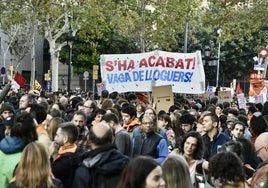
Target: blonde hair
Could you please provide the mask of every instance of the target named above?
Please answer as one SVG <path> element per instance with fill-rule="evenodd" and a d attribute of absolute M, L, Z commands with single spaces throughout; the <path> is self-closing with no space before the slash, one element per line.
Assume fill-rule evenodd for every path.
<path fill-rule="evenodd" d="M 185 159 L 180 155 L 174 154 L 172 154 L 168 156 L 162 164 L 163 176 L 164 179 L 166 183 L 166 188 L 179 188 L 184 187 L 191 188 L 193 187 L 192 184 L 189 170 L 188 165 Z"/>
<path fill-rule="evenodd" d="M 48 125 L 48 131 L 47 129 L 50 139 L 53 140 L 54 140 L 54 138 L 56 134 L 58 127 L 59 129 L 59 124 L 63 123 L 66 121 L 62 118 L 58 117 L 53 117 L 50 121 Z"/>
<path fill-rule="evenodd" d="M 48 154 L 45 148 L 41 143 L 37 142 L 31 142 L 24 148 L 16 173 L 16 185 L 21 188 L 55 188 L 54 184 L 52 183 L 52 179 L 50 176 L 51 168 Z"/>

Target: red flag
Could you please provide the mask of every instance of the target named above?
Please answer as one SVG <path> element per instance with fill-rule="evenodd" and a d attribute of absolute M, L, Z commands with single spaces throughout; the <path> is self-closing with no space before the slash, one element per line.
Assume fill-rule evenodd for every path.
<path fill-rule="evenodd" d="M 20 87 L 24 87 L 27 81 L 23 76 L 23 75 L 18 72 L 16 72 L 14 79 L 20 86 Z"/>
<path fill-rule="evenodd" d="M 238 82 L 236 90 L 236 94 L 242 94 L 243 92 L 240 86 L 240 82 Z"/>

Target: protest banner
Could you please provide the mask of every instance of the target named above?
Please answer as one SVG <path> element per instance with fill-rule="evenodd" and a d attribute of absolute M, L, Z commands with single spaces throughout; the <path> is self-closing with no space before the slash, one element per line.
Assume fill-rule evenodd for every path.
<path fill-rule="evenodd" d="M 200 94 L 205 93 L 205 76 L 201 56 L 201 52 L 199 51 L 192 53 L 176 53 L 161 51 L 152 51 L 152 52 L 129 54 L 107 54 L 101 55 L 100 63 L 102 82 L 105 82 L 106 89 L 110 92 L 116 91 L 119 92 L 126 92 L 130 91 L 137 92 L 145 92 L 152 91 L 152 87 L 157 86 L 172 85 L 172 92 L 177 93 Z"/>

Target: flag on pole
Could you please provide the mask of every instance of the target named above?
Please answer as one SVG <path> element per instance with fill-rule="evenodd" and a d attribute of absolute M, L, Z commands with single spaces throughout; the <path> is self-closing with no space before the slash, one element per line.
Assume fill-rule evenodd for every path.
<path fill-rule="evenodd" d="M 14 82 L 15 80 L 19 86 L 20 84 L 20 87 L 24 87 L 27 81 L 23 76 L 23 75 L 18 72 L 17 71 L 14 78 Z"/>
<path fill-rule="evenodd" d="M 238 82 L 237 85 L 236 90 L 236 94 L 242 94 L 243 92 L 240 86 L 240 82 Z"/>
<path fill-rule="evenodd" d="M 39 90 L 42 88 L 40 84 L 37 80 L 35 80 L 34 87 L 34 89 Z"/>

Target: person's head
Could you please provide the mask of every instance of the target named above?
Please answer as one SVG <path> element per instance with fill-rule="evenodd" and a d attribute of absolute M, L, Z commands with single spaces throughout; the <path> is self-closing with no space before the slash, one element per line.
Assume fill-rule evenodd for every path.
<path fill-rule="evenodd" d="M 106 114 L 106 110 L 102 109 L 98 109 L 92 114 L 94 114 L 93 117 L 96 122 L 100 122 L 101 119 L 104 114 Z"/>
<path fill-rule="evenodd" d="M 243 137 L 245 129 L 245 124 L 243 122 L 237 121 L 233 126 L 233 128 L 231 132 L 232 136 L 233 141 L 234 140 L 237 140 L 238 138 Z"/>
<path fill-rule="evenodd" d="M 36 141 L 38 138 L 36 130 L 37 123 L 33 116 L 33 115 L 30 114 L 26 112 L 23 112 L 15 118 L 15 121 L 12 127 L 11 128 L 11 136 L 15 136 L 19 138 L 26 144 L 27 144 L 33 141 Z"/>
<path fill-rule="evenodd" d="M 83 109 L 85 113 L 87 116 L 91 115 L 91 113 L 95 111 L 97 107 L 97 106 L 94 101 L 90 100 L 86 100 L 84 103 L 84 109 Z"/>
<path fill-rule="evenodd" d="M 151 118 L 153 117 L 144 115 L 141 122 L 141 130 L 144 134 L 148 134 L 154 132 L 156 130 L 156 126 L 155 121 Z"/>
<path fill-rule="evenodd" d="M 38 124 L 40 124 L 46 120 L 47 114 L 47 113 L 44 107 L 39 104 L 35 103 L 33 104 L 29 104 L 29 105 L 26 110 L 27 111 L 32 114 L 33 114 L 33 115 L 35 118 Z"/>
<path fill-rule="evenodd" d="M 136 107 L 131 104 L 125 103 L 127 104 L 123 104 L 121 110 L 122 119 L 124 124 L 130 124 L 136 117 L 137 116 Z"/>
<path fill-rule="evenodd" d="M 180 118 L 181 127 L 184 133 L 186 133 L 192 130 L 194 125 L 196 121 L 196 119 L 194 115 L 187 113 L 185 114 L 183 114 Z"/>
<path fill-rule="evenodd" d="M 5 119 L 1 122 L 2 126 L 5 126 L 5 133 L 4 131 L 5 135 L 6 136 L 10 136 L 11 134 L 11 129 L 14 123 L 15 116 L 13 115 L 11 116 L 10 116 Z"/>
<path fill-rule="evenodd" d="M 171 128 L 172 124 L 171 126 L 171 119 L 169 115 L 167 114 L 163 114 L 159 116 L 158 119 L 158 125 L 160 128 L 167 129 Z"/>
<path fill-rule="evenodd" d="M 195 159 L 201 159 L 203 155 L 204 147 L 203 141 L 201 136 L 198 132 L 194 131 L 190 131 L 184 135 L 183 136 L 179 146 L 179 151 L 180 149 L 181 153 L 187 157 L 190 156 L 194 158 Z"/>
<path fill-rule="evenodd" d="M 67 122 L 59 124 L 59 128 L 57 129 L 56 134 L 54 140 L 59 146 L 70 145 L 68 144 L 73 144 L 77 141 L 78 137 L 78 129 L 73 123 L 69 122 Z"/>
<path fill-rule="evenodd" d="M 165 182 L 163 178 L 163 174 L 161 166 L 152 158 L 145 156 L 138 156 L 129 162 L 129 163 L 125 168 L 122 173 L 118 186 L 118 188 L 164 188 L 165 186 Z"/>
<path fill-rule="evenodd" d="M 104 99 L 108 98 L 109 96 L 109 91 L 107 90 L 102 90 L 101 93 L 101 98 Z"/>
<path fill-rule="evenodd" d="M 155 121 L 157 117 L 155 109 L 150 107 L 147 107 L 145 110 L 144 115 L 147 116 L 151 116 Z"/>
<path fill-rule="evenodd" d="M 223 112 L 223 104 L 219 103 L 216 105 L 216 107 L 215 112 L 218 116 L 222 114 Z"/>
<path fill-rule="evenodd" d="M 202 123 L 204 130 L 206 133 L 211 132 L 217 130 L 218 126 L 219 120 L 218 116 L 214 113 L 209 113 L 204 115 Z"/>
<path fill-rule="evenodd" d="M 255 150 L 258 157 L 259 157 L 264 161 L 268 160 L 268 132 L 266 132 L 261 134 L 260 134 L 255 141 L 254 146 L 255 146 Z"/>
<path fill-rule="evenodd" d="M 111 144 L 113 141 L 113 131 L 111 127 L 106 122 L 102 121 L 103 122 L 98 123 L 94 126 L 93 126 L 89 129 L 88 140 L 92 149 L 109 144 Z"/>
<path fill-rule="evenodd" d="M 40 143 L 36 141 L 37 142 L 32 142 L 27 145 L 24 149 L 21 156 L 16 173 L 16 185 L 19 187 L 43 187 L 44 184 L 48 187 L 53 187 L 53 184 L 49 175 L 51 171 L 50 163 L 48 154 L 44 146 Z"/>
<path fill-rule="evenodd" d="M 240 114 L 239 113 L 238 109 L 234 108 L 230 108 L 229 107 L 227 116 L 230 117 L 236 117 Z"/>
<path fill-rule="evenodd" d="M 101 109 L 107 110 L 105 109 L 109 108 L 113 107 L 114 103 L 112 99 L 106 98 L 108 99 L 104 99 L 102 102 L 101 107 Z"/>
<path fill-rule="evenodd" d="M 230 134 L 232 130 L 233 130 L 234 126 L 235 123 L 239 121 L 238 118 L 234 117 L 228 117 L 226 121 L 227 129 L 227 130 Z"/>
<path fill-rule="evenodd" d="M 6 119 L 6 118 L 11 116 L 15 114 L 15 111 L 13 105 L 11 103 L 5 102 L 7 103 L 3 103 L 1 106 L 0 110 L 0 114 L 2 119 Z"/>
<path fill-rule="evenodd" d="M 244 171 L 242 162 L 238 156 L 232 152 L 220 152 L 210 158 L 209 163 L 209 178 L 211 183 L 216 187 L 222 187 L 225 185 L 236 187 L 238 186 L 238 184 L 245 181 L 244 176 Z"/>
<path fill-rule="evenodd" d="M 129 93 L 127 97 L 128 102 L 133 105 L 136 105 L 137 99 L 138 99 L 135 93 Z"/>
<path fill-rule="evenodd" d="M 82 130 L 86 124 L 87 119 L 86 115 L 84 111 L 75 111 L 73 115 L 72 122 L 76 126 L 80 129 L 78 130 Z"/>
<path fill-rule="evenodd" d="M 187 163 L 185 159 L 180 155 L 169 155 L 162 164 L 163 176 L 164 179 L 166 184 L 166 188 L 187 188 L 192 187 L 192 184 L 190 176 L 189 168 Z"/>
<path fill-rule="evenodd" d="M 107 123 L 114 129 L 116 125 L 117 127 L 119 124 L 119 120 L 117 115 L 113 113 L 108 113 L 104 115 L 103 114 L 101 121 L 105 121 Z"/>
<path fill-rule="evenodd" d="M 219 150 L 219 152 L 232 152 L 236 154 L 242 161 L 243 163 L 244 161 L 243 150 L 243 146 L 241 142 L 232 140 L 228 140 L 230 141 L 225 142 L 221 147 Z"/>
<path fill-rule="evenodd" d="M 50 139 L 53 140 L 56 134 L 57 128 L 58 130 L 59 124 L 66 122 L 64 121 L 65 120 L 60 117 L 53 117 L 49 122 L 48 127 L 48 131 L 47 129 Z"/>
<path fill-rule="evenodd" d="M 267 121 L 263 115 L 259 112 L 255 112 L 250 120 L 250 125 L 249 130 L 252 136 L 252 137 L 256 137 L 262 133 L 265 132 L 267 132 L 268 128 Z"/>
<path fill-rule="evenodd" d="M 34 95 L 28 94 L 23 95 L 20 99 L 19 104 L 19 109 L 21 110 L 25 110 L 29 105 L 30 104 L 36 103 L 36 100 Z"/>
<path fill-rule="evenodd" d="M 50 110 L 55 109 L 61 111 L 59 112 L 64 112 L 66 110 L 64 106 L 62 105 L 64 104 L 62 104 L 58 102 L 59 103 L 55 103 L 52 105 Z"/>

